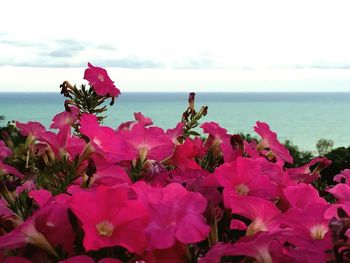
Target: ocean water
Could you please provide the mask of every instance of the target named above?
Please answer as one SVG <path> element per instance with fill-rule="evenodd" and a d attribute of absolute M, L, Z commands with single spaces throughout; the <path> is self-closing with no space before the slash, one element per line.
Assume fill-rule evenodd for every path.
<path fill-rule="evenodd" d="M 203 93 L 197 92 L 195 101 L 197 110 L 204 105 L 208 106 L 208 114 L 202 121 L 215 121 L 228 130 L 229 134 L 241 132 L 254 134 L 253 128 L 256 121 L 264 121 L 268 123 L 272 130 L 276 131 L 281 142 L 288 139 L 304 150 L 316 150 L 315 145 L 318 139 L 323 138 L 334 140 L 334 147 L 350 145 L 350 93 Z M 180 121 L 182 113 L 187 107 L 188 93 L 123 93 L 116 102 L 107 112 L 107 118 L 103 124 L 115 128 L 121 123 L 133 119 L 133 112 L 141 112 L 148 117 L 152 118 L 155 124 L 165 129 L 173 127 Z M 17 120 L 22 122 L 33 121 L 39 121 L 48 127 L 54 115 L 64 110 L 64 97 L 57 93 L 0 93 L 0 114 L 6 117 L 2 124 L 12 120 Z"/>

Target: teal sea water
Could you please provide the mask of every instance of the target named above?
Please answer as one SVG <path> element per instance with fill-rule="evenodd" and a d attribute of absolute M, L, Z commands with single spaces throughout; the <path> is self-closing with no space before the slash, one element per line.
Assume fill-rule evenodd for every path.
<path fill-rule="evenodd" d="M 350 93 L 203 93 L 197 92 L 196 97 L 196 109 L 205 104 L 209 107 L 208 114 L 203 120 L 217 122 L 231 133 L 241 132 L 254 134 L 253 127 L 257 120 L 268 122 L 272 130 L 276 131 L 280 140 L 289 139 L 304 150 L 315 150 L 315 144 L 319 138 L 333 139 L 335 147 L 350 145 Z M 109 108 L 107 113 L 108 117 L 103 124 L 116 128 L 121 122 L 133 120 L 133 112 L 141 112 L 145 115 L 152 118 L 155 124 L 163 128 L 175 127 L 187 105 L 188 93 L 123 93 L 118 99 L 115 105 Z M 65 98 L 57 93 L 0 93 L 0 114 L 5 116 L 4 125 L 7 121 L 18 120 L 22 122 L 33 121 L 39 121 L 48 127 L 54 114 L 64 111 L 63 103 Z"/>

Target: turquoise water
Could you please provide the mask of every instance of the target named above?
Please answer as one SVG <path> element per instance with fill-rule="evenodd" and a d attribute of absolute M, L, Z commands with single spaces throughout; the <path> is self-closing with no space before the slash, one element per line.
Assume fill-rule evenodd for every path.
<path fill-rule="evenodd" d="M 268 122 L 271 128 L 276 131 L 280 140 L 290 139 L 302 149 L 309 150 L 315 150 L 315 144 L 319 138 L 333 139 L 335 147 L 350 145 L 350 93 L 196 93 L 196 109 L 205 104 L 209 107 L 208 114 L 203 121 L 215 121 L 232 133 L 244 132 L 253 134 L 253 126 L 257 120 Z M 108 116 L 104 124 L 116 128 L 122 122 L 133 119 L 133 112 L 141 112 L 145 115 L 152 118 L 155 124 L 163 128 L 174 127 L 180 119 L 182 113 L 187 107 L 188 93 L 124 93 L 118 98 L 117 103 L 108 110 Z M 18 120 L 24 122 L 31 121 L 39 121 L 48 127 L 54 114 L 64 110 L 63 104 L 64 99 L 61 95 L 54 93 L 0 93 L 0 115 L 4 115 L 6 119 L 4 123 L 11 120 Z"/>

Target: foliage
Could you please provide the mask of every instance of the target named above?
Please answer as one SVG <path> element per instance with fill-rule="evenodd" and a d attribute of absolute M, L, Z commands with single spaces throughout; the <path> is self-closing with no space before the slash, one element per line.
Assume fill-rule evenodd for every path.
<path fill-rule="evenodd" d="M 317 141 L 316 146 L 318 153 L 321 157 L 322 154 L 322 156 L 326 154 L 332 150 L 334 143 L 332 140 L 322 138 Z"/>

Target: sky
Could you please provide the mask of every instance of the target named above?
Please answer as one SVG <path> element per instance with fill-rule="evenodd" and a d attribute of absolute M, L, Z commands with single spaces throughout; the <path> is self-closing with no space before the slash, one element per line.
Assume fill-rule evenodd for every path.
<path fill-rule="evenodd" d="M 13 0 L 1 2 L 0 31 L 0 91 L 58 91 L 59 84 L 65 80 L 78 84 L 85 83 L 83 76 L 87 63 L 106 68 L 110 76 L 122 91 L 287 91 L 350 91 L 350 36 L 349 32 L 350 18 L 350 1 L 330 0 L 291 0 L 241 0 L 215 0 L 211 1 L 183 0 L 170 1 L 166 0 L 112 0 L 89 1 L 75 0 L 48 1 L 42 0 Z"/>

